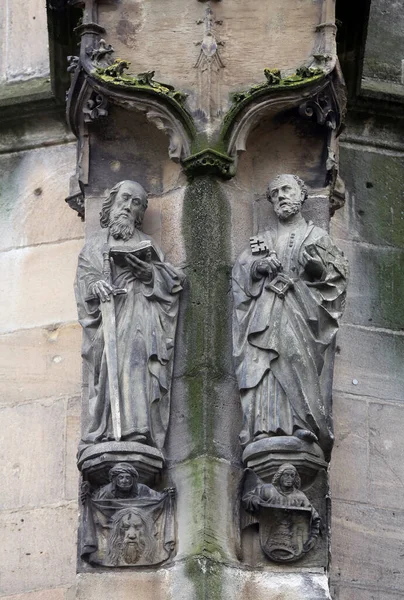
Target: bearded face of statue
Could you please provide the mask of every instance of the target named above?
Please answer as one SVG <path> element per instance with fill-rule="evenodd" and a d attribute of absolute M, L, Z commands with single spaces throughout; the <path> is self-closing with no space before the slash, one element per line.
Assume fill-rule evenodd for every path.
<path fill-rule="evenodd" d="M 122 540 L 121 541 L 121 555 L 123 560 L 128 564 L 134 564 L 138 562 L 142 556 L 146 546 L 145 537 L 144 525 L 141 519 L 138 515 L 132 513 L 124 516 L 120 524 Z"/>
<path fill-rule="evenodd" d="M 301 210 L 302 200 L 302 191 L 299 185 L 292 175 L 284 175 L 276 178 L 269 186 L 269 196 L 270 200 L 273 205 L 274 211 L 278 218 L 282 221 L 286 221 Z"/>
<path fill-rule="evenodd" d="M 125 241 L 131 238 L 136 227 L 140 227 L 142 223 L 145 210 L 145 204 L 147 200 L 146 194 L 143 188 L 135 182 L 125 181 L 118 190 L 112 207 L 110 213 L 109 222 L 109 226 L 111 234 L 115 239 L 121 239 Z"/>

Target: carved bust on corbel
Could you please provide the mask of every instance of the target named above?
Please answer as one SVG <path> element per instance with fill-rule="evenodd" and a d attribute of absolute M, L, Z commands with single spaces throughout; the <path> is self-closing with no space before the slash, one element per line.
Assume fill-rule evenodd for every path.
<path fill-rule="evenodd" d="M 160 492 L 138 482 L 139 474 L 133 466 L 127 463 L 118 463 L 109 470 L 109 482 L 92 491 L 88 482 L 82 484 L 81 500 L 83 505 L 82 518 L 82 533 L 80 547 L 80 556 L 87 562 L 108 567 L 133 567 L 154 565 L 169 559 L 175 547 L 175 535 L 174 512 L 175 488 L 168 488 Z"/>
<path fill-rule="evenodd" d="M 321 520 L 316 510 L 311 504 L 306 495 L 300 490 L 301 482 L 297 469 L 291 464 L 284 463 L 278 469 L 272 479 L 272 483 L 266 483 L 256 476 L 253 471 L 247 470 L 242 502 L 246 510 L 254 515 L 259 525 L 261 547 L 266 556 L 273 561 L 282 563 L 295 561 L 314 548 L 319 535 Z"/>

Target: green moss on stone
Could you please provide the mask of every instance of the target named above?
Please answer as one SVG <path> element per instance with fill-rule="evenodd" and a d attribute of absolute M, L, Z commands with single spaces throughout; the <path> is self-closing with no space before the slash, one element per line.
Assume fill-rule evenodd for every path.
<path fill-rule="evenodd" d="M 284 78 L 280 78 L 280 71 L 276 69 L 265 69 L 264 72 L 267 81 L 253 86 L 247 90 L 233 93 L 232 96 L 233 104 L 225 116 L 220 135 L 220 140 L 226 140 L 233 123 L 240 111 L 252 101 L 263 95 L 274 94 L 288 88 L 294 88 L 306 86 L 324 77 L 324 72 L 320 69 L 301 67 L 295 74 Z"/>
<path fill-rule="evenodd" d="M 228 600 L 223 597 L 223 565 L 211 561 L 205 558 L 196 558 L 186 562 L 186 574 L 190 581 L 192 582 L 195 594 L 194 596 L 195 600 Z"/>
<path fill-rule="evenodd" d="M 195 178 L 188 186 L 184 197 L 183 220 L 183 232 L 187 256 L 189 294 L 185 324 L 187 356 L 186 380 L 188 384 L 189 410 L 189 429 L 195 444 L 195 453 L 212 451 L 215 413 L 214 408 L 216 396 L 215 385 L 224 375 L 225 366 L 226 341 L 228 337 L 228 295 L 230 264 L 229 232 L 230 222 L 230 213 L 227 201 L 217 181 L 208 176 Z"/>
<path fill-rule="evenodd" d="M 376 260 L 372 263 L 372 269 L 374 272 L 377 294 L 377 303 L 372 313 L 372 324 L 379 325 L 393 329 L 402 329 L 404 321 L 404 308 L 402 300 L 404 296 L 404 251 L 396 250 L 386 250 L 382 249 L 378 252 Z"/>
<path fill-rule="evenodd" d="M 191 135 L 191 139 L 195 137 L 196 131 L 192 118 L 184 106 L 187 96 L 184 92 L 177 90 L 169 84 L 158 82 L 153 80 L 154 70 L 136 75 L 124 74 L 124 70 L 129 68 L 130 62 L 117 58 L 113 64 L 105 68 L 100 67 L 94 70 L 93 76 L 97 79 L 107 84 L 126 89 L 134 89 L 139 92 L 146 93 L 162 97 L 169 101 L 171 105 L 175 106 L 181 119 Z"/>

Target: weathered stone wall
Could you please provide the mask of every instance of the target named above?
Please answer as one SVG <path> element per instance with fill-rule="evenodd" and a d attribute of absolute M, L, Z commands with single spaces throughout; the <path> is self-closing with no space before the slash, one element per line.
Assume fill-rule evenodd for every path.
<path fill-rule="evenodd" d="M 17 110 L 17 118 L 5 123 L 0 117 L 0 304 L 0 411 L 1 429 L 0 460 L 2 487 L 0 503 L 1 560 L 0 597 L 36 600 L 63 600 L 67 589 L 74 583 L 76 558 L 77 478 L 75 463 L 76 444 L 79 434 L 79 401 L 81 382 L 80 336 L 72 287 L 77 254 L 82 244 L 83 225 L 65 203 L 69 180 L 75 166 L 75 142 L 60 118 L 38 113 L 28 120 L 19 119 Z M 48 37 L 44 2 L 22 2 L 14 0 L 0 4 L 0 100 L 7 99 L 8 105 L 19 102 L 23 93 L 44 89 L 49 72 Z"/>
<path fill-rule="evenodd" d="M 404 261 L 404 213 L 403 194 L 404 148 L 402 144 L 404 129 L 402 121 L 361 114 L 351 114 L 341 145 L 341 171 L 349 191 L 346 206 L 336 214 L 332 222 L 332 233 L 349 258 L 351 269 L 351 279 L 343 325 L 339 333 L 334 384 L 334 415 L 336 440 L 331 469 L 333 501 L 332 554 L 332 578 L 336 600 L 359 600 L 371 598 L 378 600 L 398 600 L 404 594 L 404 581 L 400 555 L 404 543 L 403 458 L 404 446 L 402 432 L 404 417 L 404 337 L 403 333 Z"/>
<path fill-rule="evenodd" d="M 402 490 L 403 478 L 404 365 L 404 200 L 403 191 L 404 157 L 403 86 L 400 81 L 404 43 L 401 2 L 374 0 L 371 4 L 362 83 L 356 110 L 349 111 L 346 129 L 342 137 L 340 150 L 341 172 L 348 189 L 347 205 L 332 220 L 332 233 L 349 258 L 351 266 L 351 280 L 343 326 L 339 334 L 334 384 L 334 411 L 336 442 L 331 470 L 333 498 L 332 559 L 332 585 L 335 600 L 397 600 L 404 595 L 404 582 L 402 564 L 404 505 Z"/>
<path fill-rule="evenodd" d="M 0 6 L 0 82 L 9 82 L 23 80 L 36 77 L 45 77 L 49 75 L 48 34 L 46 15 L 44 3 L 40 0 L 31 0 L 27 2 L 20 0 L 2 2 Z"/>
<path fill-rule="evenodd" d="M 25 121 L 15 120 L 0 125 L 0 262 L 1 266 L 0 367 L 2 442 L 0 449 L 3 489 L 0 502 L 1 557 L 0 597 L 18 600 L 69 600 L 75 596 L 77 501 L 76 447 L 79 434 L 81 375 L 80 341 L 72 284 L 85 227 L 64 202 L 75 165 L 75 143 L 60 117 L 40 113 Z M 335 600 L 397 600 L 404 595 L 402 564 L 404 505 L 402 490 L 404 445 L 401 432 L 403 419 L 404 298 L 403 128 L 396 119 L 352 112 L 341 145 L 341 171 L 348 188 L 347 206 L 333 217 L 332 234 L 350 259 L 352 274 L 343 326 L 338 337 L 334 400 L 336 443 L 331 470 L 333 491 L 332 586 Z M 161 158 L 162 170 L 154 182 L 151 167 L 148 172 L 152 195 L 145 230 L 156 238 L 175 265 L 188 259 L 187 317 L 179 324 L 186 327 L 194 353 L 190 362 L 178 356 L 176 376 L 185 375 L 188 391 L 178 386 L 167 450 L 179 458 L 169 469 L 178 489 L 179 540 L 178 556 L 195 554 L 195 560 L 174 567 L 183 574 L 176 580 L 175 569 L 143 574 L 136 579 L 146 597 L 157 599 L 170 586 L 173 597 L 189 599 L 196 589 L 200 596 L 259 598 L 267 592 L 263 575 L 246 585 L 243 572 L 224 565 L 236 553 L 235 509 L 239 470 L 233 466 L 240 459 L 236 433 L 240 420 L 240 409 L 234 410 L 235 387 L 229 357 L 229 337 L 224 334 L 228 306 L 222 304 L 214 316 L 207 313 L 208 293 L 226 296 L 230 263 L 270 211 L 262 196 L 266 181 L 266 157 L 274 171 L 284 165 L 288 140 L 279 139 L 276 148 L 259 131 L 250 138 L 249 150 L 242 158 L 238 178 L 226 184 L 196 182 L 184 196 L 185 179 L 177 166 Z M 13 0 L 0 6 L 0 99 L 11 91 L 8 84 L 42 86 L 49 72 L 44 4 Z M 82 575 L 82 600 L 114 596 L 119 577 L 121 597 L 133 597 L 133 577 L 111 572 L 86 582 L 87 573 Z M 321 151 L 313 135 L 309 151 L 305 146 L 309 125 L 301 139 L 289 141 L 294 147 L 290 167 L 304 175 Z M 201 547 L 224 561 L 222 566 L 197 558 Z M 87 227 L 93 227 L 100 202 L 88 203 Z M 212 569 L 211 590 L 201 592 L 203 570 Z M 166 156 L 167 137 L 155 131 L 154 142 Z M 115 164 L 111 156 L 111 178 L 130 167 Z M 220 391 L 214 378 L 207 377 L 207 367 L 224 380 Z M 282 589 L 282 576 L 273 574 L 272 590 Z M 212 340 L 206 325 L 211 317 L 217 336 Z M 224 423 L 221 419 L 225 408 L 235 421 Z M 209 254 L 218 270 L 212 273 L 205 255 Z M 144 170 L 140 163 L 131 174 L 136 179 Z M 184 405 L 189 390 L 196 404 Z M 124 32 L 125 46 L 130 46 L 130 32 Z M 368 53 L 384 48 L 375 43 Z M 190 438 L 184 437 L 186 418 Z M 307 162 L 300 168 L 296 157 Z M 205 498 L 217 498 L 213 505 Z"/>
<path fill-rule="evenodd" d="M 0 597 L 42 589 L 32 594 L 23 594 L 21 598 L 58 600 L 64 598 L 64 590 L 74 582 L 77 508 L 77 476 L 75 464 L 76 445 L 79 433 L 79 416 L 81 371 L 80 348 L 81 331 L 76 323 L 76 310 L 72 289 L 72 285 L 78 253 L 82 244 L 83 225 L 64 202 L 75 160 L 75 142 L 57 143 L 50 148 L 35 142 L 35 131 L 21 138 L 15 129 L 1 146 L 0 165 L 1 215 L 0 269 L 2 274 L 0 288 L 1 307 L 0 326 L 0 415 L 2 426 L 0 456 L 2 483 L 0 526 L 2 532 Z M 38 119 L 36 132 L 45 137 L 59 132 L 49 129 L 49 122 Z"/>

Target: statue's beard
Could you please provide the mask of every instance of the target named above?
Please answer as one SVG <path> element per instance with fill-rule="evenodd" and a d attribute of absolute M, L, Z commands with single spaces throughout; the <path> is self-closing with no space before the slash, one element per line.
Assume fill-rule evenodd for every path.
<path fill-rule="evenodd" d="M 288 204 L 283 206 L 284 207 L 278 206 L 274 208 L 275 213 L 280 220 L 286 220 L 300 211 L 301 205 L 300 199 L 296 201 Z"/>
<path fill-rule="evenodd" d="M 116 239 L 121 239 L 124 241 L 126 241 L 132 237 L 137 224 L 130 219 L 125 215 L 119 215 L 110 221 L 109 227 L 111 235 Z"/>
<path fill-rule="evenodd" d="M 140 559 L 144 552 L 146 544 L 144 539 L 140 539 L 136 542 L 124 541 L 122 544 L 121 555 L 124 562 L 128 564 L 136 564 Z"/>

